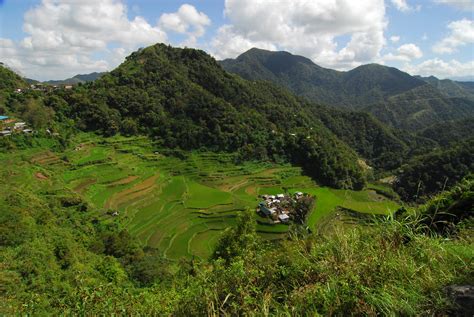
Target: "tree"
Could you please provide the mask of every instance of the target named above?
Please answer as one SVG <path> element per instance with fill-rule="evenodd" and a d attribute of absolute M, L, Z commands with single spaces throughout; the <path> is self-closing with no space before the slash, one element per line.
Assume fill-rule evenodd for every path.
<path fill-rule="evenodd" d="M 260 239 L 256 232 L 256 223 L 253 212 L 251 210 L 247 209 L 240 214 L 238 220 L 237 225 L 234 227 L 226 229 L 218 243 L 214 253 L 214 258 L 222 258 L 229 264 L 233 258 L 245 255 L 249 255 L 257 249 L 259 245 Z"/>

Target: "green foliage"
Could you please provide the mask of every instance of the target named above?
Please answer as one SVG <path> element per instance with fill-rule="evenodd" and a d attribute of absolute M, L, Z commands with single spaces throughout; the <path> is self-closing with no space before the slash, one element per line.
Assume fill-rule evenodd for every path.
<path fill-rule="evenodd" d="M 419 200 L 427 196 L 435 194 L 451 187 L 474 170 L 474 158 L 472 154 L 474 151 L 474 139 L 470 139 L 463 142 L 460 142 L 444 149 L 438 149 L 425 155 L 418 156 L 412 159 L 405 165 L 401 169 L 397 176 L 397 180 L 395 184 L 395 188 L 402 198 L 406 200 Z"/>
<path fill-rule="evenodd" d="M 215 259 L 221 258 L 228 262 L 230 262 L 237 257 L 250 256 L 255 252 L 261 242 L 256 233 L 256 224 L 254 216 L 255 213 L 248 209 L 239 215 L 237 226 L 226 229 L 216 247 L 214 254 Z"/>
<path fill-rule="evenodd" d="M 465 140 L 470 138 L 474 129 L 474 118 L 469 118 L 462 120 L 449 122 L 441 124 L 437 124 L 429 127 L 419 132 L 418 135 L 422 137 L 434 140 L 439 144 L 444 147 L 448 146 L 461 140 Z"/>
<path fill-rule="evenodd" d="M 447 192 L 441 193 L 419 209 L 419 215 L 423 218 L 422 223 L 430 230 L 442 234 L 456 233 L 458 223 L 465 221 L 467 225 L 472 226 L 474 223 L 474 176 L 470 175 L 454 186 Z"/>

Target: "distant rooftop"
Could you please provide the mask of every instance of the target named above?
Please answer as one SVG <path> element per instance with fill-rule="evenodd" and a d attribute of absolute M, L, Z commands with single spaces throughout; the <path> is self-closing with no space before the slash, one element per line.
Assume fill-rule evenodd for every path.
<path fill-rule="evenodd" d="M 0 116 L 0 120 L 5 120 L 9 118 L 8 116 Z"/>

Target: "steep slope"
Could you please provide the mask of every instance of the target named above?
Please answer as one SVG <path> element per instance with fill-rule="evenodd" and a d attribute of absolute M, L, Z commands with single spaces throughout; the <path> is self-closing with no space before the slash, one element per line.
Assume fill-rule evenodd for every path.
<path fill-rule="evenodd" d="M 345 109 L 352 109 L 365 111 L 371 113 L 379 120 L 393 127 L 412 130 L 423 129 L 433 124 L 470 117 L 474 117 L 474 100 L 469 91 L 469 84 L 446 81 L 441 81 L 431 78 L 414 77 L 395 68 L 374 64 L 364 65 L 347 72 L 341 72 L 323 68 L 315 64 L 308 59 L 285 52 L 274 52 L 257 49 L 252 49 L 240 55 L 237 59 L 227 59 L 220 63 L 227 70 L 250 80 L 267 80 L 288 88 L 296 94 L 313 101 L 330 105 Z"/>
<path fill-rule="evenodd" d="M 337 136 L 357 152 L 362 158 L 366 159 L 370 166 L 385 170 L 395 168 L 399 166 L 414 145 L 408 147 L 407 143 L 414 141 L 412 136 L 405 134 L 404 138 L 409 140 L 403 140 L 369 114 L 361 112 L 345 111 L 318 105 L 312 105 L 311 109 L 323 124 Z"/>
<path fill-rule="evenodd" d="M 268 83 L 252 83 L 224 71 L 215 60 L 204 52 L 192 49 L 178 49 L 163 45 L 155 45 L 131 54 L 122 65 L 89 85 L 66 92 L 61 92 L 71 108 L 67 109 L 65 116 L 75 118 L 81 128 L 92 130 L 98 130 L 110 135 L 120 131 L 127 134 L 144 133 L 151 135 L 163 146 L 189 150 L 203 147 L 215 151 L 238 151 L 244 159 L 282 159 L 301 165 L 307 173 L 323 184 L 339 187 L 362 187 L 363 175 L 355 153 L 328 130 L 308 108 L 294 96 Z"/>

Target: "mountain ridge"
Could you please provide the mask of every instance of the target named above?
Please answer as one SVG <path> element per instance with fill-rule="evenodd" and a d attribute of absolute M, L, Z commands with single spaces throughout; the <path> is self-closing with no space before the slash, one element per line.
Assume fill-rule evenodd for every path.
<path fill-rule="evenodd" d="M 474 117 L 474 92 L 474 85 L 466 83 L 412 76 L 395 68 L 377 64 L 362 65 L 349 71 L 343 72 L 324 68 L 303 57 L 286 52 L 275 52 L 254 48 L 233 59 L 227 59 L 219 63 L 228 71 L 237 74 L 249 80 L 266 80 L 287 88 L 294 93 L 315 102 L 329 105 L 344 109 L 367 111 L 384 123 L 393 127 L 416 131 L 444 121 L 443 116 L 448 120 L 461 120 L 467 116 Z M 424 100 L 423 105 L 415 107 L 418 111 L 411 109 L 412 100 Z M 274 67 L 279 63 L 285 66 Z"/>

